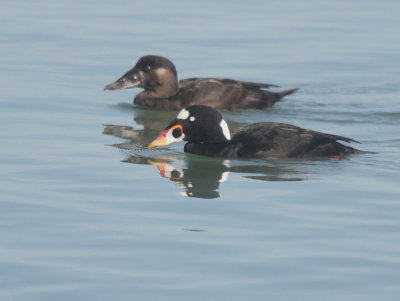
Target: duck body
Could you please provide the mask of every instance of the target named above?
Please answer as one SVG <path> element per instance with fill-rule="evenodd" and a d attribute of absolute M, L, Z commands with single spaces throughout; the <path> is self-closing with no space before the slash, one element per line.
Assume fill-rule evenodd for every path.
<path fill-rule="evenodd" d="M 184 148 L 184 152 L 215 157 L 232 158 L 261 158 L 268 159 L 291 158 L 318 157 L 326 157 L 341 156 L 363 152 L 345 145 L 337 141 L 354 142 L 358 141 L 348 138 L 305 129 L 288 124 L 280 123 L 263 122 L 261 123 L 255 123 L 241 128 L 234 132 L 231 140 L 221 143 L 187 143 Z"/>
<path fill-rule="evenodd" d="M 137 94 L 134 100 L 135 104 L 156 109 L 165 110 L 178 110 L 195 104 L 208 105 L 220 111 L 228 111 L 247 108 L 260 109 L 266 108 L 272 106 L 285 96 L 295 92 L 299 89 L 292 89 L 279 92 L 272 92 L 264 89 L 272 87 L 280 87 L 272 84 L 239 81 L 230 79 L 208 78 L 193 78 L 178 80 L 176 69 L 173 63 L 166 58 L 159 56 L 150 55 L 140 58 L 135 67 L 126 73 L 118 80 L 108 85 L 103 89 L 107 90 L 124 89 L 129 88 L 140 87 L 145 90 Z"/>
<path fill-rule="evenodd" d="M 181 111 L 176 118 L 149 147 L 168 144 L 180 141 L 188 141 L 184 147 L 184 151 L 193 154 L 224 158 L 257 158 L 268 159 L 291 158 L 330 157 L 366 153 L 366 152 L 347 146 L 338 141 L 358 142 L 349 138 L 301 128 L 290 124 L 265 122 L 250 124 L 235 131 L 231 136 L 226 123 L 218 112 L 209 107 L 195 105 Z"/>

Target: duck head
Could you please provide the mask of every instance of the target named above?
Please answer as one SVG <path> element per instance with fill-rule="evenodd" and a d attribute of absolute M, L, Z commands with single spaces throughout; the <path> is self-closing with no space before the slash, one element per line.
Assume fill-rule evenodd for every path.
<path fill-rule="evenodd" d="M 168 125 L 162 132 L 159 137 L 152 142 L 149 146 L 150 147 L 162 146 L 182 141 L 187 141 L 191 143 L 199 143 L 203 144 L 214 143 L 221 143 L 228 142 L 231 138 L 230 132 L 227 124 L 218 111 L 210 107 L 201 105 L 193 105 L 180 111 L 175 120 Z"/>
<path fill-rule="evenodd" d="M 116 81 L 105 86 L 103 90 L 108 90 L 125 89 L 139 87 L 143 88 L 147 91 L 154 92 L 154 97 L 169 97 L 177 93 L 179 89 L 179 86 L 176 69 L 174 65 L 171 61 L 164 57 L 152 55 L 148 55 L 140 58 L 134 67 L 123 75 L 123 76 Z"/>

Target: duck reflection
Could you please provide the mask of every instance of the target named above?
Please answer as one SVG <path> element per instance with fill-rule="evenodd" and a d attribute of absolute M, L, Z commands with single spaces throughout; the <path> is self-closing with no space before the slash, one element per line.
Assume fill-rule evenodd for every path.
<path fill-rule="evenodd" d="M 130 105 L 124 104 L 118 104 L 117 108 L 125 110 L 129 109 L 131 111 L 133 107 L 134 116 L 133 118 L 138 127 L 139 128 L 134 128 L 129 126 L 119 125 L 106 124 L 102 134 L 104 134 L 131 140 L 130 142 L 139 145 L 148 145 L 154 137 L 156 137 L 165 126 L 169 124 L 176 114 L 176 112 L 161 111 L 157 111 L 141 108 L 134 107 Z"/>
<path fill-rule="evenodd" d="M 187 160 L 178 159 L 177 157 L 162 155 L 148 158 L 132 156 L 122 162 L 138 164 L 150 164 L 156 167 L 161 177 L 169 179 L 175 183 L 177 187 L 183 189 L 181 193 L 182 196 L 196 197 L 201 198 L 216 198 L 220 196 L 217 190 L 218 190 L 220 183 L 226 181 L 228 174 L 228 169 L 222 164 L 224 163 L 215 164 L 215 162 L 207 162 L 207 164 L 201 163 L 201 160 L 190 158 L 192 156 L 187 156 Z M 185 166 L 179 166 L 179 163 L 183 163 Z"/>
<path fill-rule="evenodd" d="M 122 162 L 137 164 L 150 164 L 156 167 L 160 176 L 175 182 L 176 186 L 182 189 L 181 195 L 189 197 L 206 198 L 216 198 L 220 197 L 218 190 L 221 184 L 228 180 L 230 173 L 241 173 L 246 178 L 267 181 L 300 181 L 304 180 L 304 172 L 290 167 L 290 164 L 261 162 L 257 161 L 235 161 L 215 158 L 211 158 L 184 153 L 181 155 L 161 155 L 149 157 L 135 156 L 131 156 Z"/>

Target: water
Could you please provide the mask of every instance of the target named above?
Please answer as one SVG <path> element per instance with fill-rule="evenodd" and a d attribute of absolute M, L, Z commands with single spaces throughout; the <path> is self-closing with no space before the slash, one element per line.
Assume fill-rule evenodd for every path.
<path fill-rule="evenodd" d="M 399 2 L 354 1 L 252 2 L 118 1 L 78 1 L 58 2 L 40 1 L 3 1 L 0 22 L 0 120 L 1 130 L 0 165 L 0 300 L 398 300 L 400 293 L 400 137 L 400 69 Z M 223 114 L 231 127 L 258 121 L 277 121 L 354 138 L 363 143 L 355 147 L 379 153 L 349 157 L 343 160 L 283 160 L 274 162 L 209 159 L 183 154 L 182 145 L 150 152 L 143 149 L 174 116 L 175 112 L 156 112 L 132 106 L 132 100 L 137 90 L 103 91 L 103 87 L 131 68 L 139 57 L 146 54 L 158 54 L 168 57 L 176 64 L 180 77 L 209 76 L 268 82 L 287 88 L 299 87 L 300 91 L 266 111 L 249 110 Z"/>

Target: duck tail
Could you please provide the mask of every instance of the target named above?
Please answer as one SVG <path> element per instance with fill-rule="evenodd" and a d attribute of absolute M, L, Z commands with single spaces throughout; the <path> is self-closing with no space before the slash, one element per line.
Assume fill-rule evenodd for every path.
<path fill-rule="evenodd" d="M 285 90 L 277 93 L 279 94 L 281 98 L 285 96 L 290 95 L 298 91 L 300 89 L 298 88 L 292 88 L 294 89 Z"/>
<path fill-rule="evenodd" d="M 377 154 L 377 152 L 367 151 L 365 151 L 357 149 L 352 149 L 354 150 L 350 153 L 353 154 Z"/>

